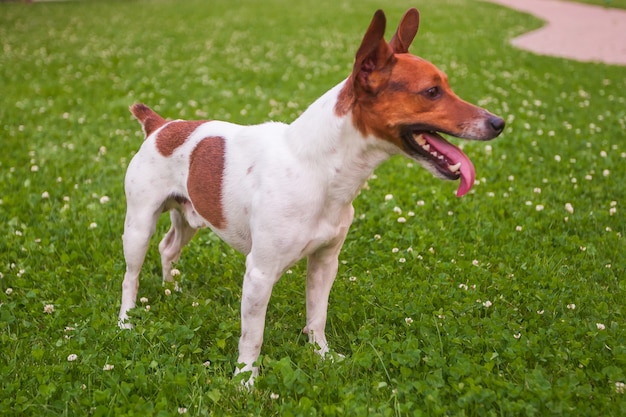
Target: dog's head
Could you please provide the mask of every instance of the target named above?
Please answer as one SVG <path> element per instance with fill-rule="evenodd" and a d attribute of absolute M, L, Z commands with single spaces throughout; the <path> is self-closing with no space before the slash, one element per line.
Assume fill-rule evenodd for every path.
<path fill-rule="evenodd" d="M 420 15 L 416 9 L 409 9 L 402 19 L 396 32 L 389 43 L 383 38 L 386 22 L 384 13 L 380 10 L 376 12 L 357 52 L 352 72 L 339 96 L 335 111 L 339 116 L 351 113 L 354 126 L 365 136 L 372 136 L 391 142 L 404 153 L 424 166 L 437 176 L 446 179 L 462 179 L 456 196 L 461 196 L 468 192 L 473 185 L 475 173 L 472 163 L 461 150 L 444 139 L 441 133 L 461 138 L 475 140 L 489 140 L 498 136 L 504 128 L 504 120 L 459 98 L 450 88 L 446 75 L 431 63 L 419 57 L 409 54 L 408 49 L 418 31 Z"/>

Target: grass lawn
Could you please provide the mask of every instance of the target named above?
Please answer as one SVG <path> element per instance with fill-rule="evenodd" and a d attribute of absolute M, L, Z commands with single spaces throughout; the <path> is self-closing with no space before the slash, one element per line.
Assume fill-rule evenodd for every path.
<path fill-rule="evenodd" d="M 608 7 L 615 8 L 619 8 L 626 9 L 626 0 L 573 0 L 577 2 L 603 6 Z"/>
<path fill-rule="evenodd" d="M 126 165 L 143 140 L 139 125 L 129 114 L 128 105 L 141 100 L 169 118 L 211 118 L 249 124 L 269 120 L 291 121 L 316 98 L 349 74 L 355 51 L 379 1 L 240 1 L 163 0 L 71 3 L 0 3 L 0 232 L 4 237 L 0 242 L 0 415 L 28 416 L 219 415 L 549 416 L 626 416 L 626 220 L 626 68 L 536 56 L 509 46 L 509 38 L 539 26 L 538 20 L 489 3 L 462 0 L 418 1 L 423 24 L 411 50 L 445 69 L 457 94 L 508 119 L 504 135 L 490 143 L 466 142 L 463 147 L 475 164 L 478 180 L 472 192 L 459 200 L 454 195 L 458 184 L 439 180 L 408 160 L 397 156 L 381 166 L 355 203 L 357 216 L 342 252 L 339 274 L 332 292 L 327 331 L 331 346 L 346 359 L 320 361 L 300 331 L 304 323 L 304 264 L 298 264 L 276 285 L 268 313 L 260 376 L 252 393 L 245 392 L 233 378 L 239 332 L 239 306 L 244 259 L 209 232 L 200 233 L 184 252 L 180 264 L 183 293 L 166 292 L 161 285 L 157 243 L 169 223 L 164 216 L 144 266 L 139 307 L 133 311 L 134 331 L 120 331 L 116 325 L 124 267 L 121 238 L 125 206 L 122 184 Z M 391 34 L 404 10 L 415 2 L 384 1 Z"/>

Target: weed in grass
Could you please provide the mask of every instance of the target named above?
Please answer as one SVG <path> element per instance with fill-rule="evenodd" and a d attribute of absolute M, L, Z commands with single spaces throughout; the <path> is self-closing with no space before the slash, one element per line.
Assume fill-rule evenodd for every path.
<path fill-rule="evenodd" d="M 2 154 L 0 158 L 0 269 L 0 415 L 404 415 L 624 415 L 626 374 L 624 204 L 626 104 L 626 77 L 623 68 L 540 57 L 509 47 L 507 39 L 538 26 L 538 21 L 492 4 L 459 0 L 421 3 L 422 23 L 413 51 L 444 69 L 458 94 L 507 117 L 508 129 L 496 142 L 462 144 L 477 168 L 478 180 L 472 193 L 459 200 L 453 196 L 456 184 L 439 181 L 401 157 L 382 165 L 355 202 L 357 216 L 342 253 L 340 271 L 331 295 L 328 336 L 334 350 L 346 356 L 320 362 L 300 331 L 304 320 L 304 265 L 296 265 L 277 285 L 269 308 L 261 375 L 253 392 L 242 391 L 232 379 L 239 329 L 239 301 L 244 260 L 210 233 L 201 233 L 187 248 L 179 265 L 182 293 L 161 286 L 158 254 L 153 244 L 144 268 L 139 307 L 132 311 L 134 331 L 118 331 L 116 321 L 123 270 L 120 239 L 124 215 L 123 178 L 126 165 L 142 138 L 126 108 L 135 101 L 145 101 L 170 117 L 226 119 L 238 123 L 255 123 L 271 119 L 290 121 L 312 101 L 347 75 L 364 26 L 379 5 L 374 2 L 321 2 L 311 5 L 275 0 L 233 8 L 232 2 L 161 2 L 72 2 L 0 5 Z M 410 5 L 398 1 L 384 5 L 391 22 Z M 164 234 L 167 224 L 164 218 L 156 235 Z"/>

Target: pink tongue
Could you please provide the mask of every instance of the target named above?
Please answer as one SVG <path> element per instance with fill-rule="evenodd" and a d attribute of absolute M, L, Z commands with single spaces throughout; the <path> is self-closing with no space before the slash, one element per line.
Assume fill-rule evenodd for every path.
<path fill-rule="evenodd" d="M 439 153 L 445 156 L 451 162 L 450 165 L 454 165 L 460 162 L 461 164 L 460 171 L 460 184 L 456 194 L 458 198 L 461 197 L 467 193 L 472 188 L 475 178 L 475 170 L 472 163 L 468 157 L 457 147 L 440 137 L 426 134 L 424 136 L 431 147 Z"/>

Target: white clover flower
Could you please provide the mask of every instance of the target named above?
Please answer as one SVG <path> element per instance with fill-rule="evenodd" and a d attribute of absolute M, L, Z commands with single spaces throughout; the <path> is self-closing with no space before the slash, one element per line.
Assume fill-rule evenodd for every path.
<path fill-rule="evenodd" d="M 516 226 L 515 230 L 518 232 L 522 231 L 522 226 L 518 226 L 520 225 Z"/>
<path fill-rule="evenodd" d="M 55 310 L 55 308 L 53 304 L 46 304 L 43 309 L 43 312 L 47 314 L 52 314 Z"/>
<path fill-rule="evenodd" d="M 475 259 L 472 261 L 472 265 L 477 266 L 479 265 L 479 261 Z"/>
<path fill-rule="evenodd" d="M 101 204 L 105 204 L 109 202 L 110 200 L 110 198 L 109 197 L 105 195 L 106 196 L 102 196 L 99 201 L 100 201 Z"/>
<path fill-rule="evenodd" d="M 44 191 L 41 196 L 42 199 L 49 199 L 50 196 L 48 192 L 46 191 Z"/>
<path fill-rule="evenodd" d="M 618 381 L 620 382 L 615 382 L 615 389 L 616 393 L 621 394 L 625 393 L 626 391 L 626 385 L 624 382 Z"/>
<path fill-rule="evenodd" d="M 351 276 L 350 278 L 349 276 L 349 281 L 351 282 L 355 282 L 357 281 L 357 277 L 355 276 Z"/>
<path fill-rule="evenodd" d="M 399 252 L 399 248 L 395 247 L 393 248 L 392 249 L 392 253 L 397 253 Z"/>
<path fill-rule="evenodd" d="M 141 303 L 144 304 L 148 302 L 149 301 L 147 297 L 141 297 L 140 300 Z"/>
<path fill-rule="evenodd" d="M 603 170 L 602 174 L 604 177 L 608 177 L 610 174 L 610 170 L 608 169 L 604 169 L 606 170 Z"/>
<path fill-rule="evenodd" d="M 574 213 L 574 209 L 571 203 L 566 203 L 565 205 L 565 209 L 568 213 L 572 214 Z"/>
<path fill-rule="evenodd" d="M 397 220 L 398 223 L 406 223 L 406 221 L 407 221 L 405 217 L 399 217 Z"/>
<path fill-rule="evenodd" d="M 31 172 L 35 172 L 39 171 L 39 167 L 37 165 L 33 165 L 32 167 L 31 165 Z"/>
<path fill-rule="evenodd" d="M 519 333 L 515 333 L 514 336 L 515 339 L 520 339 L 521 337 L 521 332 L 517 332 Z"/>
<path fill-rule="evenodd" d="M 97 223 L 93 222 L 89 224 L 89 229 L 94 229 L 98 227 Z"/>
<path fill-rule="evenodd" d="M 406 261 L 406 259 L 404 258 L 400 258 L 398 261 L 401 263 L 405 263 Z"/>
<path fill-rule="evenodd" d="M 78 356 L 75 354 L 70 354 L 69 356 L 68 354 L 67 361 L 72 362 L 76 360 L 77 360 Z"/>
<path fill-rule="evenodd" d="M 537 206 L 536 204 L 536 208 L 535 206 L 536 211 L 543 211 L 544 209 L 544 205 L 540 204 L 538 204 Z"/>
<path fill-rule="evenodd" d="M 150 305 L 146 305 L 145 308 L 146 311 L 150 311 L 151 308 Z"/>
<path fill-rule="evenodd" d="M 280 395 L 275 393 L 271 393 L 270 395 L 270 399 L 275 400 L 279 399 Z"/>
<path fill-rule="evenodd" d="M 110 371 L 114 369 L 114 365 L 110 364 L 105 364 L 103 368 L 103 371 Z"/>
<path fill-rule="evenodd" d="M 396 205 L 393 209 L 394 212 L 398 214 L 402 214 L 402 209 L 397 206 Z"/>
<path fill-rule="evenodd" d="M 560 162 L 561 160 L 561 156 L 557 154 L 557 155 L 554 156 L 555 161 Z"/>
<path fill-rule="evenodd" d="M 606 328 L 604 324 L 600 323 L 596 323 L 596 326 L 598 330 L 605 330 L 605 328 Z"/>
<path fill-rule="evenodd" d="M 181 414 L 186 414 L 188 411 L 188 409 L 184 407 L 179 407 L 178 409 L 178 413 Z"/>
<path fill-rule="evenodd" d="M 462 283 L 460 285 L 459 283 L 459 288 L 464 290 L 468 290 L 468 286 L 466 284 Z"/>
<path fill-rule="evenodd" d="M 406 324 L 411 325 L 413 323 L 413 319 L 410 317 L 406 317 L 405 320 Z"/>
<path fill-rule="evenodd" d="M 417 206 L 424 206 L 425 204 L 426 203 L 422 200 L 420 200 L 416 202 Z"/>
<path fill-rule="evenodd" d="M 9 287 L 9 288 L 6 289 L 5 292 L 6 295 L 11 295 L 13 291 L 13 289 Z"/>
<path fill-rule="evenodd" d="M 384 201 L 389 201 L 393 199 L 393 195 L 391 194 L 387 194 L 388 195 L 385 195 L 384 199 L 386 200 Z"/>
<path fill-rule="evenodd" d="M 171 290 L 166 288 L 164 292 L 166 296 L 170 296 L 171 294 Z"/>
<path fill-rule="evenodd" d="M 485 308 L 488 308 L 492 306 L 493 305 L 491 301 L 488 300 L 482 303 Z"/>
<path fill-rule="evenodd" d="M 16 236 L 22 236 L 23 234 L 20 230 L 16 230 L 15 233 Z"/>
<path fill-rule="evenodd" d="M 572 303 L 571 304 L 567 304 L 567 308 L 571 310 L 574 310 L 576 307 L 576 305 Z"/>
<path fill-rule="evenodd" d="M 192 307 L 196 307 L 199 306 L 199 303 L 195 301 L 193 302 L 192 303 Z"/>
<path fill-rule="evenodd" d="M 210 367 L 211 363 L 208 359 L 207 362 L 206 360 L 203 364 L 203 366 L 206 368 Z"/>
<path fill-rule="evenodd" d="M 544 314 L 544 310 L 543 309 L 541 310 L 537 310 L 537 314 L 542 315 Z"/>

